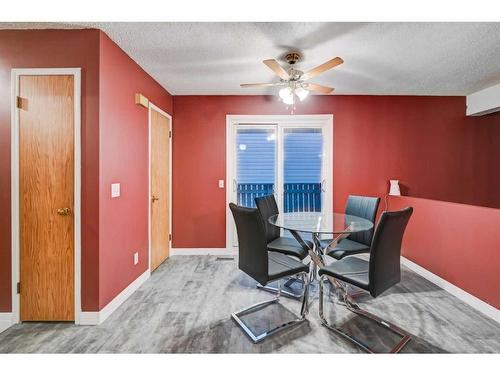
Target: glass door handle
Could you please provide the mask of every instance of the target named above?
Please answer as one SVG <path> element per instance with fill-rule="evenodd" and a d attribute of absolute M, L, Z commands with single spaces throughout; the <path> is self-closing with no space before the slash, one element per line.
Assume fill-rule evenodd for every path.
<path fill-rule="evenodd" d="M 320 184 L 320 187 L 322 192 L 326 192 L 326 179 L 323 179 Z"/>
<path fill-rule="evenodd" d="M 233 179 L 233 192 L 236 192 L 237 190 L 237 183 L 236 179 Z"/>

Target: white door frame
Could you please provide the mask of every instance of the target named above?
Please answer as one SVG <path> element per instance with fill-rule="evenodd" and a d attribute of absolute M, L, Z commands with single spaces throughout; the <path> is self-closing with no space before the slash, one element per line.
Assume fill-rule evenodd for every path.
<path fill-rule="evenodd" d="M 17 98 L 19 91 L 19 77 L 23 75 L 74 75 L 74 81 L 74 182 L 74 290 L 74 322 L 79 325 L 81 317 L 81 68 L 32 68 L 11 69 L 11 189 L 11 214 L 12 230 L 11 234 L 12 246 L 12 311 L 13 323 L 18 323 L 20 319 L 20 297 L 17 293 L 17 284 L 20 280 L 20 228 L 19 205 L 19 111 L 17 107 Z"/>
<path fill-rule="evenodd" d="M 151 102 L 149 102 L 148 113 L 148 259 L 148 269 L 151 273 L 151 201 L 152 197 L 151 186 L 151 110 L 154 110 L 158 112 L 169 119 L 169 129 L 171 136 L 169 139 L 169 182 L 170 186 L 169 193 L 169 233 L 172 234 L 172 192 L 173 188 L 172 183 L 172 143 L 173 137 L 172 126 L 173 128 L 172 119 L 173 117 Z M 169 238 L 170 252 L 172 249 L 172 245 L 173 235 L 171 240 Z"/>
<path fill-rule="evenodd" d="M 254 127 L 260 126 L 264 128 L 275 127 L 277 131 L 276 135 L 279 140 L 283 137 L 283 130 L 287 128 L 316 127 L 321 127 L 323 132 L 324 139 L 329 141 L 324 142 L 324 161 L 322 167 L 322 175 L 327 176 L 326 183 L 326 191 L 324 195 L 323 208 L 329 212 L 333 212 L 333 198 L 332 194 L 333 180 L 333 114 L 324 114 L 322 115 L 226 115 L 226 249 L 231 252 L 234 251 L 233 243 L 234 235 L 234 225 L 229 207 L 229 203 L 235 200 L 234 181 L 236 146 L 235 138 L 237 126 Z M 283 151 L 281 142 L 277 141 L 277 157 L 282 160 Z M 283 177 L 281 175 L 282 171 L 276 163 L 276 181 L 282 181 Z M 278 207 L 282 206 L 282 197 L 278 194 L 277 199 Z"/>

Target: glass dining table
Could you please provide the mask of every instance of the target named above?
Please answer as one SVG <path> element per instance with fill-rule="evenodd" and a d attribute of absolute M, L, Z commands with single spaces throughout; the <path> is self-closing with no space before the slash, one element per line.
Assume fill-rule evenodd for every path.
<path fill-rule="evenodd" d="M 373 223 L 366 219 L 351 215 L 340 213 L 304 212 L 291 212 L 274 215 L 269 218 L 269 223 L 290 232 L 303 248 L 307 250 L 312 261 L 311 274 L 310 273 L 311 280 L 315 280 L 318 267 L 325 265 L 325 250 L 329 247 L 334 247 L 340 241 L 353 233 L 361 232 L 369 230 L 373 228 Z M 313 247 L 311 248 L 303 238 L 304 234 L 308 234 L 312 236 Z M 328 238 L 327 240 L 322 238 Z"/>

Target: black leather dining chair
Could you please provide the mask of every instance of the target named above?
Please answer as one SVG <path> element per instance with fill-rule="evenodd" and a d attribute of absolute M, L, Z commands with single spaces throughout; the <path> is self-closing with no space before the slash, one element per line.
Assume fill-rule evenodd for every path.
<path fill-rule="evenodd" d="M 350 284 L 369 292 L 372 297 L 377 297 L 390 288 L 400 282 L 400 265 L 401 245 L 405 229 L 413 211 L 411 207 L 399 211 L 389 212 L 383 212 L 376 228 L 370 250 L 370 256 L 368 261 L 357 257 L 350 256 L 320 268 L 319 273 L 320 277 L 319 308 L 320 317 L 324 326 L 338 333 L 369 352 L 375 352 L 359 340 L 335 326 L 330 324 L 326 319 L 324 314 L 323 295 L 324 282 L 328 279 L 331 286 L 340 292 L 343 304 L 351 311 L 374 321 L 384 327 L 401 336 L 401 340 L 389 351 L 397 354 L 410 340 L 411 336 L 404 330 L 360 308 L 348 294 L 343 283 Z"/>
<path fill-rule="evenodd" d="M 301 260 L 303 260 L 308 254 L 308 249 L 303 247 L 292 237 L 288 237 L 280 236 L 280 228 L 272 224 L 268 221 L 271 216 L 279 214 L 279 210 L 274 195 L 269 195 L 261 197 L 255 198 L 255 202 L 265 224 L 266 237 L 268 250 L 282 253 L 286 255 L 293 256 Z M 308 241 L 304 241 L 308 246 L 313 247 L 312 242 Z"/>
<path fill-rule="evenodd" d="M 275 298 L 261 302 L 232 314 L 232 318 L 255 343 L 259 342 L 272 335 L 287 328 L 292 327 L 306 320 L 308 309 L 308 292 L 309 288 L 308 273 L 308 266 L 297 260 L 281 253 L 268 251 L 265 228 L 265 224 L 258 210 L 253 208 L 241 207 L 230 202 L 229 206 L 235 221 L 238 238 L 239 253 L 238 268 L 262 285 L 266 285 L 270 282 L 293 276 L 303 278 L 304 284 L 300 317 L 272 328 L 263 333 L 258 334 L 254 332 L 242 321 L 241 317 L 267 305 L 279 302 L 280 294 L 280 288 L 278 283 L 278 292 Z"/>
<path fill-rule="evenodd" d="M 255 202 L 264 223 L 265 227 L 267 246 L 268 250 L 295 257 L 300 260 L 306 259 L 308 252 L 308 248 L 300 245 L 294 237 L 280 236 L 280 228 L 270 223 L 269 218 L 280 213 L 274 195 L 270 195 L 255 198 Z M 286 289 L 282 289 L 281 293 L 285 296 L 298 299 L 302 298 L 302 288 L 291 288 L 296 283 L 303 283 L 295 278 L 291 278 L 285 282 Z M 275 293 L 277 290 L 274 286 L 268 285 L 266 286 L 258 285 L 259 288 Z M 313 245 L 311 241 L 304 240 L 305 245 L 312 249 Z"/>
<path fill-rule="evenodd" d="M 373 236 L 374 230 L 370 228 L 370 230 L 362 232 L 350 234 L 349 237 L 341 240 L 334 247 L 327 247 L 326 254 L 338 260 L 347 256 L 369 252 Z M 360 217 L 368 220 L 374 223 L 378 209 L 380 198 L 363 196 L 349 195 L 346 206 L 345 214 Z M 331 240 L 322 240 L 323 243 L 333 241 Z"/>

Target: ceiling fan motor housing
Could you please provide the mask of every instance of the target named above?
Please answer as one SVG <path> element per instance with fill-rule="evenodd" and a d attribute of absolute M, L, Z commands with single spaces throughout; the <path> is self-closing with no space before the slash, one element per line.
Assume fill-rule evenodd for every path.
<path fill-rule="evenodd" d="M 302 59 L 300 53 L 296 52 L 292 52 L 287 54 L 286 53 L 285 60 L 286 60 L 288 64 L 293 65 Z"/>
<path fill-rule="evenodd" d="M 288 70 L 288 73 L 290 77 L 288 81 L 296 81 L 300 79 L 300 76 L 304 73 L 301 71 L 293 68 L 298 61 L 300 61 L 302 57 L 298 52 L 291 52 L 286 55 L 285 58 L 290 67 Z"/>

